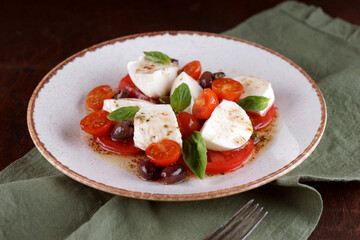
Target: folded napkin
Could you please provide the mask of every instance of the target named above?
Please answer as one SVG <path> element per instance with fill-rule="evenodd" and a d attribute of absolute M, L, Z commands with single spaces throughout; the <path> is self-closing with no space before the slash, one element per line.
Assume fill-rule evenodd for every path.
<path fill-rule="evenodd" d="M 158 202 L 132 199 L 108 194 L 85 186 L 63 175 L 47 162 L 36 149 L 31 150 L 28 154 L 13 163 L 0 173 L 0 239 L 202 239 L 210 233 L 227 219 L 248 200 L 253 198 L 268 210 L 269 214 L 248 239 L 306 239 L 315 227 L 320 217 L 322 209 L 322 200 L 318 192 L 303 182 L 310 181 L 336 181 L 360 180 L 360 160 L 357 152 L 360 148 L 360 129 L 357 124 L 360 119 L 360 28 L 338 19 L 333 19 L 324 13 L 321 9 L 295 2 L 287 2 L 255 16 L 223 34 L 250 40 L 275 50 L 292 60 L 308 72 L 317 83 L 323 92 L 328 107 L 328 124 L 322 140 L 311 156 L 293 171 L 278 180 L 254 190 L 232 196 L 217 199 L 191 202 Z"/>

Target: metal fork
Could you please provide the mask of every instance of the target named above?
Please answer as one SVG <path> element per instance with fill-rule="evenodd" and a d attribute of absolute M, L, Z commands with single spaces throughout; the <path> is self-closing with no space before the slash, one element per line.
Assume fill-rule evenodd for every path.
<path fill-rule="evenodd" d="M 253 199 L 246 204 L 238 211 L 228 220 L 217 229 L 210 235 L 203 240 L 219 240 L 226 239 L 230 240 L 234 239 L 241 240 L 245 239 L 258 225 L 264 218 L 268 213 L 267 211 L 262 214 L 263 206 L 258 210 L 259 204 L 251 205 L 254 201 Z"/>

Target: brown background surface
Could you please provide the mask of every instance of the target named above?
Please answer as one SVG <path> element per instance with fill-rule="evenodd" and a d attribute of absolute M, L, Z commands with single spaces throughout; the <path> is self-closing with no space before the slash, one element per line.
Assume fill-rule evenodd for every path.
<path fill-rule="evenodd" d="M 99 42 L 126 35 L 144 32 L 167 30 L 190 30 L 220 33 L 233 27 L 249 17 L 266 9 L 270 8 L 283 1 L 277 0 L 254 1 L 256 0 L 230 1 L 138 1 L 134 0 L 116 1 L 59 1 L 52 3 L 48 1 L 0 1 L 0 12 L 0 123 L 2 136 L 0 140 L 0 170 L 28 152 L 34 145 L 27 130 L 26 117 L 27 104 L 33 91 L 43 76 L 57 64 L 74 53 Z M 314 187 L 321 193 L 324 203 L 324 211 L 318 226 L 309 239 L 360 239 L 360 182 L 338 183 L 313 182 L 309 184 Z M 325 0 L 306 0 L 302 2 L 321 7 L 326 12 L 333 17 L 338 17 L 355 24 L 360 25 L 360 1 L 342 0 L 329 1 Z"/>

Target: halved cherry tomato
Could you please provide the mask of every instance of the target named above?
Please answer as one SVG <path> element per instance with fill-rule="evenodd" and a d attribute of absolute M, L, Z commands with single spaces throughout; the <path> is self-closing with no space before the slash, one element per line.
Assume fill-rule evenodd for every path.
<path fill-rule="evenodd" d="M 193 115 L 194 116 L 199 119 L 208 119 L 215 108 L 219 105 L 219 101 L 217 96 L 214 91 L 213 91 L 209 88 L 207 88 L 203 90 L 194 103 L 192 111 Z"/>
<path fill-rule="evenodd" d="M 138 88 L 136 86 L 131 79 L 128 73 L 120 82 L 118 88 L 118 90 L 123 89 L 127 89 L 130 93 L 129 97 L 132 98 L 136 98 L 152 102 L 157 103 L 158 103 L 157 101 L 153 99 L 141 92 L 142 91 Z"/>
<path fill-rule="evenodd" d="M 273 118 L 275 113 L 274 104 L 273 104 L 268 111 L 265 116 L 261 117 L 262 116 L 249 112 L 247 112 L 248 115 L 252 123 L 253 127 L 255 131 L 265 128 L 268 124 L 270 124 Z"/>
<path fill-rule="evenodd" d="M 199 121 L 199 120 L 192 115 L 186 112 L 182 112 L 176 115 L 177 119 L 177 121 L 180 129 L 181 135 L 182 133 L 182 138 L 186 138 L 192 134 L 195 132 L 193 131 L 199 131 L 201 127 Z"/>
<path fill-rule="evenodd" d="M 180 71 L 180 73 L 183 72 L 187 73 L 189 75 L 194 79 L 197 80 L 199 77 L 201 73 L 201 65 L 199 61 L 192 61 L 184 66 Z"/>
<path fill-rule="evenodd" d="M 251 137 L 243 148 L 227 151 L 222 152 L 218 151 L 214 151 L 208 150 L 207 154 L 208 160 L 206 171 L 208 173 L 216 174 L 217 173 L 222 173 L 226 172 L 233 171 L 241 167 L 244 161 L 245 161 L 250 157 L 252 152 L 254 148 L 254 144 Z"/>
<path fill-rule="evenodd" d="M 102 109 L 103 105 L 103 101 L 106 99 L 110 99 L 113 97 L 113 93 L 111 87 L 107 85 L 103 85 L 95 88 L 89 92 L 86 98 L 86 101 L 88 109 L 93 110 L 98 110 Z"/>
<path fill-rule="evenodd" d="M 181 154 L 181 149 L 180 145 L 176 142 L 172 140 L 167 139 L 163 139 L 163 140 L 157 143 L 153 143 L 149 145 L 146 149 L 146 154 L 150 161 L 157 165 L 162 166 L 166 166 L 176 162 L 179 158 Z"/>
<path fill-rule="evenodd" d="M 106 133 L 110 128 L 113 122 L 108 119 L 107 118 L 108 112 L 104 110 L 99 110 L 101 111 L 94 112 L 88 115 L 84 118 L 81 120 L 80 125 L 81 129 L 86 132 L 95 136 L 98 136 Z"/>
<path fill-rule="evenodd" d="M 232 79 L 228 78 L 221 78 L 223 79 L 218 79 L 213 81 L 212 84 L 212 89 L 216 94 L 218 96 L 219 100 L 225 99 L 231 101 L 238 101 L 244 89 L 242 84 Z"/>
<path fill-rule="evenodd" d="M 122 141 L 115 141 L 111 140 L 110 134 L 104 134 L 106 135 L 99 136 L 98 135 L 97 140 L 100 146 L 104 149 L 111 152 L 118 154 L 130 154 L 142 151 L 142 150 L 134 146 L 134 141 L 131 139 L 126 140 Z"/>

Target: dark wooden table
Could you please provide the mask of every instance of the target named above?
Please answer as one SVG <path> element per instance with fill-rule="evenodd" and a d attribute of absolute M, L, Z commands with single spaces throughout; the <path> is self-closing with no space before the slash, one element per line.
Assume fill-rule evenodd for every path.
<path fill-rule="evenodd" d="M 0 107 L 0 125 L 2 129 L 2 136 L 0 140 L 0 170 L 28 152 L 34 145 L 27 130 L 26 117 L 27 104 L 34 89 L 43 76 L 58 63 L 76 52 L 94 44 L 110 39 L 130 34 L 153 31 L 170 30 L 193 30 L 220 33 L 235 26 L 242 21 L 256 13 L 274 6 L 283 1 L 275 0 L 257 1 L 253 0 L 233 1 L 159 1 L 138 1 L 134 0 L 118 1 L 57 1 L 53 3 L 49 1 L 0 1 L 0 94 L 1 98 Z M 340 183 L 319 183 L 313 182 L 309 184 L 316 188 L 322 195 L 324 202 L 324 210 L 320 222 L 309 239 L 360 239 L 360 182 Z M 322 7 L 324 11 L 334 17 L 339 17 L 352 23 L 360 25 L 360 1 L 342 0 L 329 1 L 325 0 L 307 0 L 303 2 Z"/>

